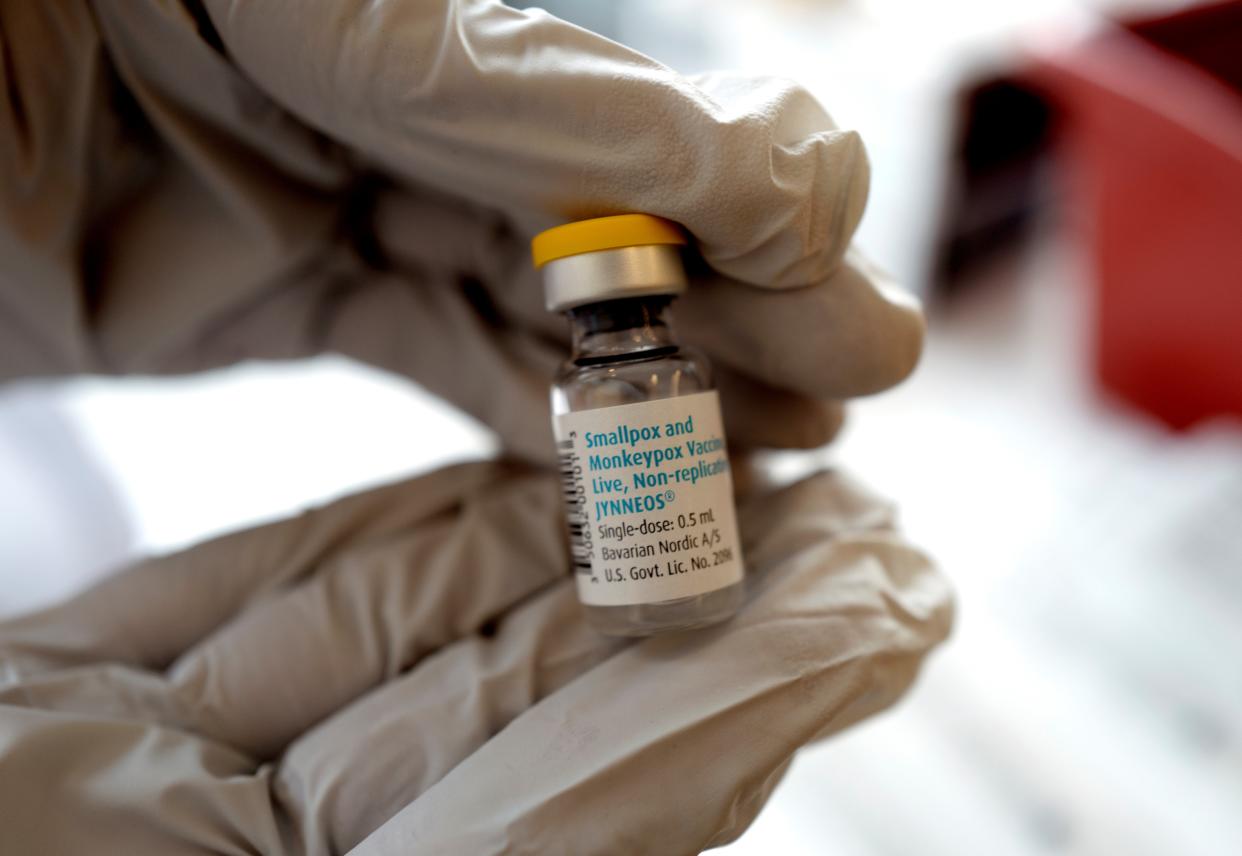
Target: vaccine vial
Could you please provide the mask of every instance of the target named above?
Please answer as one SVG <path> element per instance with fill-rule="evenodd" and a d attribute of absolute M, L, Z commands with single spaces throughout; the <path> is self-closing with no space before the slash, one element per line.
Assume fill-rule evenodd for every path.
<path fill-rule="evenodd" d="M 706 626 L 730 618 L 742 604 L 744 574 L 721 411 L 708 362 L 701 353 L 677 343 L 669 305 L 687 286 L 678 248 L 687 240 L 678 225 L 650 215 L 632 214 L 574 222 L 539 234 L 532 243 L 534 262 L 543 271 L 547 309 L 568 314 L 573 350 L 552 386 L 553 423 L 566 503 L 571 554 L 579 596 L 591 624 L 607 635 L 639 636 Z"/>

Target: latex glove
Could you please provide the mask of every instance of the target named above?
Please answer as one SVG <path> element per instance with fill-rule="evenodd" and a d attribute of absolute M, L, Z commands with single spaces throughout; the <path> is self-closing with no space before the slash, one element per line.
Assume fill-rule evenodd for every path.
<path fill-rule="evenodd" d="M 0 377 L 80 372 L 179 372 L 224 365 L 246 358 L 287 358 L 334 350 L 407 375 L 499 430 L 511 451 L 533 459 L 551 456 L 546 384 L 564 353 L 565 321 L 546 314 L 525 243 L 535 230 L 575 217 L 641 210 L 680 221 L 694 235 L 705 262 L 676 310 L 685 340 L 707 350 L 719 371 L 727 430 L 733 446 L 807 447 L 822 444 L 837 430 L 840 399 L 881 390 L 909 374 L 921 349 L 922 319 L 917 307 L 846 251 L 867 197 L 868 166 L 857 135 L 836 128 L 806 91 L 783 81 L 715 75 L 687 78 L 635 52 L 534 10 L 515 10 L 494 2 L 404 0 L 344 5 L 334 0 L 211 0 L 202 4 L 133 0 L 6 4 L 0 11 L 7 98 L 0 118 Z"/>
<path fill-rule="evenodd" d="M 798 747 L 886 706 L 909 685 L 925 652 L 946 635 L 950 611 L 947 584 L 892 528 L 892 509 L 838 473 L 826 473 L 742 503 L 739 518 L 749 571 L 750 601 L 733 620 L 714 629 L 630 643 L 603 638 L 585 625 L 568 572 L 557 480 L 499 464 L 470 464 L 347 499 L 297 518 L 229 536 L 121 573 L 62 606 L 0 626 L 0 843 L 5 854 L 146 853 L 382 854 L 688 854 L 733 839 L 754 817 Z"/>

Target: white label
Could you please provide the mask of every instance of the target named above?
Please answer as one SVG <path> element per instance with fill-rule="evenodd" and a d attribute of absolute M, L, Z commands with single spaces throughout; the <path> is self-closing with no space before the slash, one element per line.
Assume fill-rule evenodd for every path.
<path fill-rule="evenodd" d="M 657 602 L 705 593 L 739 582 L 743 574 L 729 466 L 717 392 L 712 392 L 561 414 L 554 420 L 564 480 L 573 559 L 580 598 L 585 604 L 606 606 Z"/>

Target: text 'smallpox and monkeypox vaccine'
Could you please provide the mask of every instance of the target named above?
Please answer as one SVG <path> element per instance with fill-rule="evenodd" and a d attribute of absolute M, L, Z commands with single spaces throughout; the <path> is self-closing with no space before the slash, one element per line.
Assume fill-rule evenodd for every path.
<path fill-rule="evenodd" d="M 696 351 L 676 343 L 668 306 L 687 286 L 678 248 L 686 242 L 678 225 L 650 215 L 630 214 L 571 223 L 539 234 L 531 244 L 535 265 L 543 269 L 547 308 L 569 314 L 574 350 L 552 387 L 553 419 L 567 506 L 571 551 L 580 598 L 592 623 L 605 634 L 635 636 L 703 626 L 727 619 L 737 611 L 743 598 L 743 568 L 721 412 L 706 359 Z"/>

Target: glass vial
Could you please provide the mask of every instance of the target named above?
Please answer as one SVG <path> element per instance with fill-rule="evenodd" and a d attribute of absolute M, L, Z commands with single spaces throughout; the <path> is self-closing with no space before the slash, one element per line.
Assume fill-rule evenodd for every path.
<path fill-rule="evenodd" d="M 553 418 L 564 485 L 572 556 L 581 601 L 592 624 L 608 635 L 639 636 L 711 625 L 733 616 L 743 601 L 743 567 L 733 502 L 731 478 L 719 406 L 708 363 L 701 354 L 676 342 L 669 305 L 686 285 L 676 245 L 685 241 L 674 225 L 642 214 L 559 226 L 560 250 L 574 250 L 570 255 L 549 258 L 548 243 L 535 242 L 536 263 L 544 268 L 549 308 L 568 313 L 574 345 L 552 388 Z"/>

